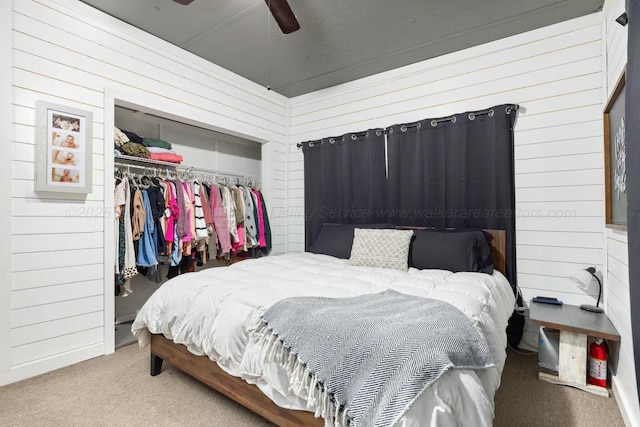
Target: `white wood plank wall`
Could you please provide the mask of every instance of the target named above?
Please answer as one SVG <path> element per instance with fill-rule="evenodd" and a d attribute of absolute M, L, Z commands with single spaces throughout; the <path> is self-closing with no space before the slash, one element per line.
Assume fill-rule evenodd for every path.
<path fill-rule="evenodd" d="M 628 426 L 640 425 L 640 408 L 638 404 L 638 392 L 636 384 L 633 340 L 630 307 L 628 256 L 628 237 L 626 231 L 606 229 L 605 306 L 608 316 L 622 337 L 619 344 L 612 352 L 611 364 L 613 376 L 613 390 L 620 407 L 622 416 Z M 603 111 L 625 68 L 627 61 L 627 29 L 614 21 L 625 11 L 625 0 L 606 0 L 603 10 L 603 26 L 605 27 L 606 47 L 603 54 L 606 65 L 606 73 L 604 77 L 603 100 L 602 107 Z"/>
<path fill-rule="evenodd" d="M 263 190 L 270 210 L 282 211 L 285 206 L 287 99 L 152 36 L 114 19 L 76 0 L 23 0 L 12 3 L 12 47 L 13 75 L 11 142 L 11 199 L 1 201 L 11 206 L 11 283 L 10 300 L 0 302 L 0 311 L 11 314 L 10 336 L 0 334 L 0 353 L 4 354 L 0 368 L 0 385 L 8 383 L 104 353 L 110 344 L 104 342 L 109 320 L 105 321 L 105 307 L 113 301 L 113 279 L 105 275 L 104 254 L 113 249 L 112 237 L 104 234 L 103 218 L 99 215 L 76 215 L 72 212 L 104 212 L 105 193 L 113 190 L 103 185 L 112 173 L 103 169 L 112 154 L 112 143 L 105 140 L 105 124 L 114 121 L 105 117 L 105 91 L 110 90 L 127 94 L 129 99 L 143 98 L 165 108 L 173 117 L 263 143 Z M 34 193 L 35 104 L 38 99 L 92 111 L 94 120 L 93 151 L 93 188 L 86 200 L 78 203 Z M 274 220 L 272 226 L 276 253 L 286 249 L 284 221 Z"/>
<path fill-rule="evenodd" d="M 597 13 L 581 18 L 430 60 L 319 92 L 292 99 L 290 157 L 290 214 L 289 238 L 291 249 L 303 250 L 304 237 L 303 204 L 303 155 L 294 143 L 306 140 L 456 113 L 507 103 L 517 103 L 522 107 L 515 128 L 515 150 L 518 280 L 526 301 L 539 294 L 554 296 L 573 304 L 594 301 L 591 296 L 583 294 L 566 276 L 575 270 L 592 265 L 603 268 L 602 64 L 602 37 L 601 14 Z M 533 346 L 538 337 L 529 336 Z"/>
<path fill-rule="evenodd" d="M 629 372 L 633 372 L 633 348 L 630 335 L 628 300 L 628 272 L 623 258 L 626 248 L 626 236 L 606 234 L 604 226 L 604 186 L 602 113 L 607 96 L 626 64 L 626 32 L 612 21 L 624 11 L 624 0 L 606 0 L 603 12 L 526 33 L 292 99 L 291 108 L 288 227 L 290 250 L 304 250 L 304 194 L 303 155 L 295 144 L 302 141 L 483 108 L 502 103 L 516 103 L 522 106 L 515 129 L 515 150 L 518 281 L 526 301 L 537 295 L 555 296 L 570 304 L 594 303 L 598 292 L 595 287 L 585 294 L 566 277 L 574 271 L 591 265 L 605 272 L 605 283 L 611 283 L 607 294 L 609 315 L 623 335 L 619 366 L 612 379 L 628 425 L 639 425 L 635 379 Z M 537 348 L 537 328 L 527 324 L 522 345 Z"/>
<path fill-rule="evenodd" d="M 605 278 L 606 282 L 606 308 L 607 314 L 621 336 L 620 342 L 612 348 L 610 365 L 613 376 L 613 390 L 621 408 L 621 412 L 628 425 L 640 425 L 640 411 L 637 404 L 637 398 L 638 394 L 636 385 L 633 340 L 630 307 L 629 280 L 628 271 L 628 244 L 627 233 L 615 230 L 607 230 L 607 270 Z"/>
<path fill-rule="evenodd" d="M 569 304 L 589 301 L 566 277 L 573 270 L 591 265 L 603 268 L 603 200 L 601 103 L 602 99 L 601 19 L 599 13 L 441 57 L 292 100 L 290 191 L 290 246 L 301 251 L 304 243 L 303 208 L 303 156 L 294 143 L 306 140 L 456 113 L 512 102 L 522 106 L 515 128 L 515 149 L 518 279 L 526 301 L 539 294 L 559 297 Z M 537 330 L 532 328 L 525 339 L 536 346 Z"/>

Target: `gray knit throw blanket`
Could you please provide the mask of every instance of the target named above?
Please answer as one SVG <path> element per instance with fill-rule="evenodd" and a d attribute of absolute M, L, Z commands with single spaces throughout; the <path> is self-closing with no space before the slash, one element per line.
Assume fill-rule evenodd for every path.
<path fill-rule="evenodd" d="M 450 368 L 469 369 L 484 369 L 495 366 L 485 340 L 462 312 L 446 302 L 407 295 L 389 289 L 381 293 L 345 298 L 299 297 L 281 300 L 265 311 L 257 334 L 263 345 L 264 359 L 278 363 L 285 367 L 291 378 L 292 389 L 299 395 L 307 396 L 307 406 L 325 419 L 326 424 L 341 427 L 393 426 L 406 412 L 420 394 Z"/>

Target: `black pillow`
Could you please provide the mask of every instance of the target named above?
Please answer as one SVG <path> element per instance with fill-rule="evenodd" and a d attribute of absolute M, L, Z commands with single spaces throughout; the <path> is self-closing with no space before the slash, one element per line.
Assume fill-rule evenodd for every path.
<path fill-rule="evenodd" d="M 475 238 L 478 260 L 478 271 L 489 274 L 493 274 L 493 262 L 494 254 L 493 249 L 490 243 L 494 237 L 487 231 L 480 229 L 476 229 L 470 228 L 464 229 L 446 229 L 445 232 L 462 233 L 470 233 Z"/>
<path fill-rule="evenodd" d="M 442 231 L 414 230 L 415 236 L 410 248 L 409 261 L 409 266 L 421 269 L 441 269 L 456 272 L 481 272 L 489 274 L 493 274 L 493 253 L 488 239 L 492 235 L 480 230 L 467 231 L 463 230 Z"/>
<path fill-rule="evenodd" d="M 362 228 L 369 229 L 374 228 L 378 229 L 393 228 L 392 224 L 381 223 L 379 224 L 341 224 L 325 223 L 319 235 L 309 249 L 309 252 L 328 255 L 343 259 L 349 259 L 351 254 L 355 228 Z"/>

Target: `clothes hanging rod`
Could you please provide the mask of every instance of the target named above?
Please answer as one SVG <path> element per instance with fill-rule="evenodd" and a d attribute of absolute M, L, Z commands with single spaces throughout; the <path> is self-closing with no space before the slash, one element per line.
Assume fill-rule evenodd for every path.
<path fill-rule="evenodd" d="M 192 170 L 180 170 L 165 168 L 164 169 L 158 166 L 129 164 L 127 163 L 115 162 L 116 170 L 127 173 L 132 175 L 131 168 L 141 170 L 141 174 L 146 175 L 153 173 L 154 176 L 163 176 L 169 179 L 175 179 L 188 180 L 190 179 L 202 181 L 207 180 L 221 182 L 225 185 L 233 182 L 229 180 L 235 180 L 235 185 L 246 185 L 250 187 L 260 187 L 260 182 L 257 178 L 249 177 L 241 175 L 218 172 L 211 172 Z"/>
<path fill-rule="evenodd" d="M 114 165 L 128 168 L 149 169 L 154 169 L 160 172 L 193 175 L 211 175 L 214 177 L 231 178 L 259 184 L 260 180 L 257 176 L 251 175 L 245 175 L 232 172 L 202 168 L 190 166 L 185 166 L 173 163 L 153 160 L 132 156 L 119 155 L 114 158 Z M 119 160 L 138 162 L 138 164 L 125 163 Z"/>

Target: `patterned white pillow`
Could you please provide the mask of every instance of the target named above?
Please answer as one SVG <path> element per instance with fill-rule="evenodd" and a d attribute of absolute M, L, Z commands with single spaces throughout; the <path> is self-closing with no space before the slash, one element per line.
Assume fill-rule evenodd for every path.
<path fill-rule="evenodd" d="M 354 236 L 350 259 L 350 265 L 397 269 L 403 271 L 408 271 L 408 261 L 409 247 L 414 230 L 369 229 L 364 229 L 356 228 L 354 231 Z"/>

